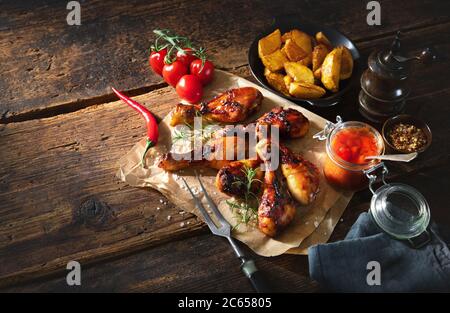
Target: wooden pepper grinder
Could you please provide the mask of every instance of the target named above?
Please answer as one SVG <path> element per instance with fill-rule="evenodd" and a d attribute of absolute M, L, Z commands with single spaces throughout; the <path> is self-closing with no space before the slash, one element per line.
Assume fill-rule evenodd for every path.
<path fill-rule="evenodd" d="M 368 119 L 375 122 L 382 122 L 388 118 L 402 112 L 405 105 L 405 100 L 410 91 L 409 83 L 410 67 L 411 61 L 417 60 L 423 63 L 428 63 L 436 58 L 435 53 L 428 47 L 415 56 L 407 58 L 399 55 L 400 51 L 400 38 L 401 34 L 399 30 L 389 50 L 373 51 L 369 57 L 368 62 L 368 67 L 361 76 L 361 90 L 359 96 L 359 109 L 362 115 Z"/>

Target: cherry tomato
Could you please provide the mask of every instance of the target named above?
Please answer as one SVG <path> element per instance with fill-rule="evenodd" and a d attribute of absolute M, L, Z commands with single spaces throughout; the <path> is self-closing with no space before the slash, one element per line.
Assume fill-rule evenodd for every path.
<path fill-rule="evenodd" d="M 202 69 L 202 61 L 199 59 L 195 59 L 190 65 L 190 73 L 198 77 L 203 85 L 206 85 L 211 82 L 214 76 L 214 67 L 213 63 L 209 61 L 206 61 Z"/>
<path fill-rule="evenodd" d="M 162 71 L 162 75 L 165 81 L 169 84 L 174 87 L 176 86 L 181 77 L 187 74 L 187 68 L 182 62 L 178 61 L 175 61 L 170 64 L 165 64 Z"/>
<path fill-rule="evenodd" d="M 162 71 L 165 64 L 164 59 L 167 54 L 167 49 L 163 49 L 159 51 L 152 51 L 149 58 L 149 63 L 154 72 L 161 76 L 162 75 Z"/>
<path fill-rule="evenodd" d="M 180 51 L 177 51 L 176 58 L 176 60 L 182 62 L 188 69 L 190 65 L 192 61 L 193 61 L 197 58 L 192 54 L 192 49 L 190 48 L 184 48 L 184 53 Z"/>
<path fill-rule="evenodd" d="M 198 77 L 194 75 L 190 74 L 191 75 L 185 75 L 181 78 L 176 86 L 176 91 L 180 98 L 190 103 L 196 103 L 200 101 L 202 97 L 203 93 L 203 88 L 201 83 Z"/>

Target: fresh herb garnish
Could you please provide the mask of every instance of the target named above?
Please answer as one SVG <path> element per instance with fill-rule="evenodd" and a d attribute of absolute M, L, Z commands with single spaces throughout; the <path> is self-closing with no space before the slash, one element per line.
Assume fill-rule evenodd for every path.
<path fill-rule="evenodd" d="M 239 199 L 227 200 L 226 202 L 234 214 L 235 219 L 237 220 L 237 224 L 232 227 L 235 229 L 242 224 L 248 225 L 250 223 L 255 223 L 257 220 L 257 215 L 259 204 L 259 199 L 257 195 L 252 191 L 253 184 L 258 182 L 262 183 L 260 179 L 255 178 L 258 172 L 258 168 L 253 168 L 246 166 L 241 170 L 244 174 L 244 178 L 237 180 L 232 184 L 239 184 L 245 187 L 244 190 L 244 195 L 243 199 Z"/>

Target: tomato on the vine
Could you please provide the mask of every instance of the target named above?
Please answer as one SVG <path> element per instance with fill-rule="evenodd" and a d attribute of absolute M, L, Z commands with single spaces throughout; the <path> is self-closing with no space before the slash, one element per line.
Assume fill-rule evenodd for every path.
<path fill-rule="evenodd" d="M 158 51 L 152 51 L 149 58 L 149 63 L 154 72 L 161 76 L 162 75 L 162 71 L 165 64 L 164 61 L 165 57 L 167 54 L 167 49 L 165 48 Z"/>
<path fill-rule="evenodd" d="M 186 101 L 190 103 L 197 103 L 201 100 L 203 93 L 203 88 L 201 83 L 198 77 L 194 75 L 183 75 L 176 86 L 176 91 L 179 97 Z"/>
<path fill-rule="evenodd" d="M 192 61 L 194 61 L 196 58 L 193 53 L 195 52 L 190 48 L 185 48 L 184 47 L 183 52 L 179 50 L 176 54 L 176 60 L 182 62 L 188 69 Z"/>
<path fill-rule="evenodd" d="M 190 65 L 190 73 L 198 77 L 203 85 L 206 85 L 211 82 L 214 76 L 214 67 L 213 63 L 207 60 L 202 65 L 202 60 L 200 59 L 195 59 Z"/>
<path fill-rule="evenodd" d="M 176 86 L 181 77 L 187 74 L 187 67 L 180 61 L 175 61 L 170 64 L 165 64 L 162 71 L 162 75 L 165 81 L 169 84 L 174 87 Z"/>

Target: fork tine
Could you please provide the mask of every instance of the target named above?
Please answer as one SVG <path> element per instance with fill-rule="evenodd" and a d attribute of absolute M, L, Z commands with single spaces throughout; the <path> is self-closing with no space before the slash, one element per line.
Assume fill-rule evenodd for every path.
<path fill-rule="evenodd" d="M 204 217 L 207 224 L 210 229 L 213 233 L 216 233 L 218 230 L 217 226 L 215 224 L 209 215 L 201 202 L 194 194 L 184 178 L 182 176 L 182 179 L 187 188 L 191 194 L 191 195 L 194 200 L 197 207 L 200 211 Z"/>
<path fill-rule="evenodd" d="M 216 216 L 223 226 L 229 226 L 229 224 L 218 209 L 216 205 L 213 200 L 212 200 L 204 187 L 202 182 L 200 178 L 197 173 L 198 172 L 195 172 L 197 179 L 198 180 L 203 193 L 205 196 L 212 210 L 215 214 Z"/>

